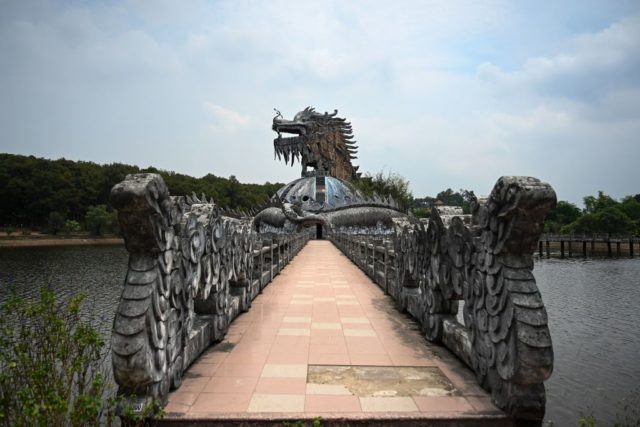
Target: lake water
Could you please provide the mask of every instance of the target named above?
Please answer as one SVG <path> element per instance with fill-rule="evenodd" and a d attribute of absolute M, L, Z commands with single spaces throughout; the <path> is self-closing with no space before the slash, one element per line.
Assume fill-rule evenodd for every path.
<path fill-rule="evenodd" d="M 547 419 L 554 420 L 558 426 L 575 425 L 581 413 L 585 415 L 593 414 L 601 425 L 611 425 L 618 414 L 622 416 L 624 404 L 629 404 L 638 411 L 640 402 L 640 258 L 630 259 L 557 260 L 549 259 L 536 261 L 534 272 L 548 312 L 555 357 L 553 376 L 546 382 L 547 392 Z M 636 422 L 640 420 L 635 414 Z"/>
<path fill-rule="evenodd" d="M 559 426 L 577 425 L 581 415 L 593 414 L 602 426 L 611 424 L 626 402 L 640 406 L 640 282 L 640 258 L 613 260 L 536 260 L 535 275 L 547 308 L 555 355 L 554 373 L 547 383 L 547 418 Z M 87 308 L 94 317 L 98 326 L 105 334 L 109 334 L 125 274 L 128 255 L 122 246 L 31 248 L 0 248 L 0 301 L 4 298 L 10 286 L 15 286 L 22 295 L 37 295 L 40 286 L 48 283 L 61 295 L 83 292 L 91 296 Z"/>

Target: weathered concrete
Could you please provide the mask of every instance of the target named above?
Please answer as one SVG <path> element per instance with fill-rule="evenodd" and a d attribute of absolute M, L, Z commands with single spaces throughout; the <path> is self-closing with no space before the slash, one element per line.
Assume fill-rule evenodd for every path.
<path fill-rule="evenodd" d="M 430 425 L 449 426 L 472 425 L 512 425 L 512 419 L 493 405 L 488 394 L 478 386 L 472 372 L 446 350 L 425 340 L 414 321 L 397 311 L 392 300 L 387 296 L 328 241 L 311 241 L 254 301 L 250 311 L 241 315 L 232 323 L 224 340 L 213 347 L 185 372 L 182 386 L 170 394 L 165 417 L 159 424 L 184 425 L 273 425 L 321 417 L 324 425 L 392 425 L 401 420 L 402 425 Z"/>

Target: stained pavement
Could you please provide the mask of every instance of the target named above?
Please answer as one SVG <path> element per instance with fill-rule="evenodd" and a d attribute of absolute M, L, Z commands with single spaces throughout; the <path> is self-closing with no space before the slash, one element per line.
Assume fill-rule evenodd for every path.
<path fill-rule="evenodd" d="M 164 422 L 183 424 L 205 422 L 259 424 L 273 423 L 281 425 L 289 420 L 308 420 L 321 417 L 324 423 L 392 423 L 396 422 L 439 425 L 510 425 L 511 420 L 492 404 L 489 395 L 477 385 L 473 374 L 445 349 L 429 343 L 420 334 L 416 322 L 396 309 L 392 300 L 329 241 L 311 241 L 253 302 L 251 309 L 233 321 L 225 340 L 208 349 L 185 373 L 182 386 L 170 394 Z"/>

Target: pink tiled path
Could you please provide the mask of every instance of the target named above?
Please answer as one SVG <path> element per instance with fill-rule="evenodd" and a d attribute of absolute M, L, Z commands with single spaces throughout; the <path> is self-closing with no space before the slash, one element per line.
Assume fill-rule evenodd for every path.
<path fill-rule="evenodd" d="M 221 420 L 259 418 L 307 419 L 319 416 L 325 419 L 340 417 L 366 419 L 380 415 L 411 419 L 418 417 L 450 418 L 491 417 L 504 422 L 504 415 L 493 406 L 487 394 L 477 386 L 471 373 L 445 350 L 430 344 L 420 335 L 416 325 L 410 318 L 396 310 L 392 301 L 334 246 L 328 241 L 311 241 L 253 302 L 251 309 L 233 322 L 224 341 L 213 346 L 186 372 L 182 387 L 170 394 L 166 419 L 200 419 Z M 392 396 L 356 396 L 343 386 L 328 384 L 309 384 L 307 379 L 308 365 L 427 366 L 439 368 L 457 389 L 448 395 Z"/>

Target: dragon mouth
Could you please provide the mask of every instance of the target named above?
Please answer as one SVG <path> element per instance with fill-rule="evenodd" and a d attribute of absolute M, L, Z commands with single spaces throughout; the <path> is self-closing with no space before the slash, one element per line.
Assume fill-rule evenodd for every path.
<path fill-rule="evenodd" d="M 306 129 L 303 125 L 292 123 L 274 123 L 273 128 L 278 134 L 277 138 L 273 139 L 275 144 L 281 146 L 296 144 L 302 143 L 305 135 L 306 137 Z M 282 134 L 291 135 L 289 136 L 285 136 Z"/>
<path fill-rule="evenodd" d="M 307 127 L 302 123 L 294 121 L 290 121 L 282 119 L 275 119 L 273 122 L 272 129 L 278 133 L 279 137 L 281 133 L 293 134 L 297 136 L 306 135 L 307 133 Z"/>
<path fill-rule="evenodd" d="M 301 159 L 304 147 L 304 141 L 306 137 L 306 127 L 298 123 L 278 120 L 279 121 L 274 120 L 272 128 L 279 135 L 274 140 L 275 156 L 279 159 L 284 158 L 285 162 L 293 164 L 296 159 Z M 291 135 L 287 137 L 283 137 L 283 133 Z"/>

